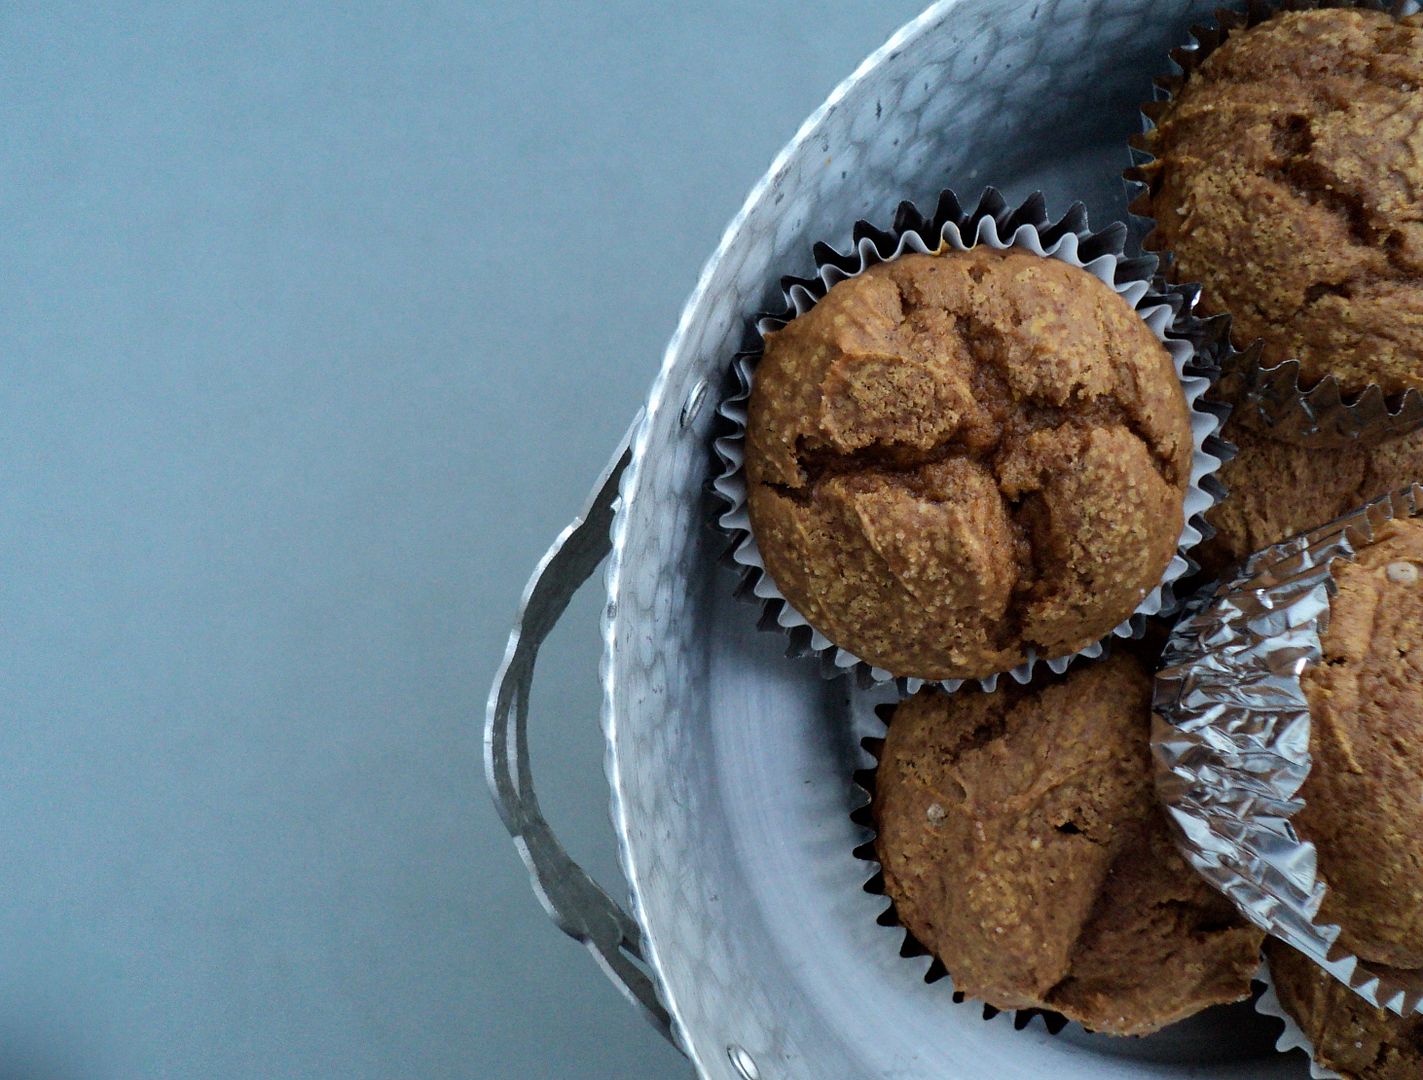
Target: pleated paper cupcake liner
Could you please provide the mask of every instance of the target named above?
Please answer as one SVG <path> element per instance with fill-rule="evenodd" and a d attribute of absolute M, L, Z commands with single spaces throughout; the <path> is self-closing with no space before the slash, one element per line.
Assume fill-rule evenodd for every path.
<path fill-rule="evenodd" d="M 1043 658 L 1030 651 L 1026 661 L 1005 674 L 1024 684 L 1040 662 L 1060 675 L 1076 657 L 1101 657 L 1106 639 L 1140 637 L 1148 617 L 1173 613 L 1178 604 L 1172 585 L 1196 569 L 1186 553 L 1209 533 L 1203 515 L 1225 495 L 1214 475 L 1228 452 L 1218 433 L 1230 408 L 1205 397 L 1229 355 L 1228 320 L 1196 318 L 1192 310 L 1199 292 L 1194 286 L 1168 286 L 1156 276 L 1156 257 L 1125 257 L 1126 226 L 1119 224 L 1091 232 L 1084 206 L 1076 204 L 1056 223 L 1049 220 L 1041 193 L 1012 208 L 995 189 L 988 188 L 972 211 L 965 211 L 953 191 L 943 191 L 932 214 L 926 217 L 908 202 L 900 205 L 891 229 L 881 231 L 863 220 L 854 225 L 850 250 L 841 253 L 824 242 L 814 245 L 814 276 L 782 279 L 785 309 L 753 319 L 750 347 L 733 360 L 735 387 L 720 405 L 721 433 L 714 443 L 720 469 L 711 486 L 719 501 L 715 523 L 730 539 L 725 560 L 738 574 L 737 594 L 761 607 L 760 627 L 789 636 L 788 655 L 815 658 L 826 678 L 851 673 L 862 686 L 897 681 L 902 693 L 913 693 L 927 681 L 872 666 L 820 633 L 791 605 L 768 574 L 749 521 L 745 461 L 747 406 L 765 335 L 810 310 L 837 283 L 906 254 L 964 250 L 983 244 L 998 250 L 1016 249 L 1085 269 L 1126 299 L 1169 351 L 1189 405 L 1193 455 L 1182 534 L 1161 580 L 1107 638 L 1073 654 Z M 976 681 L 984 690 L 995 690 L 1001 671 Z M 965 680 L 926 680 L 952 692 Z"/>
<path fill-rule="evenodd" d="M 1255 1000 L 1256 1011 L 1265 1016 L 1281 1021 L 1284 1027 L 1275 1044 L 1277 1050 L 1284 1053 L 1299 1049 L 1308 1057 L 1311 1080 L 1345 1080 L 1340 1074 L 1315 1062 L 1313 1045 L 1293 1017 L 1289 1015 L 1278 998 L 1268 961 L 1263 959 L 1261 966 L 1254 978 L 1265 987 Z"/>
<path fill-rule="evenodd" d="M 1310 710 L 1301 677 L 1321 656 L 1321 634 L 1326 627 L 1333 584 L 1331 566 L 1335 559 L 1351 559 L 1387 520 L 1417 516 L 1423 509 L 1423 485 L 1382 496 L 1332 523 L 1251 556 L 1233 579 L 1194 599 L 1170 636 L 1155 686 L 1152 740 L 1158 791 L 1185 857 L 1252 922 L 1300 951 L 1373 1004 L 1407 1016 L 1423 1005 L 1423 973 L 1402 972 L 1366 962 L 1338 944 L 1339 926 L 1317 922 L 1326 887 L 1318 875 L 1314 845 L 1300 838 L 1291 821 L 1304 804 L 1298 794 L 1310 770 Z"/>
<path fill-rule="evenodd" d="M 1377 384 L 1346 396 L 1336 378 L 1328 376 L 1308 388 L 1301 382 L 1299 361 L 1290 359 L 1268 367 L 1260 362 L 1261 344 L 1258 340 L 1240 352 L 1233 352 L 1220 382 L 1222 395 L 1232 402 L 1241 420 L 1263 426 L 1275 438 L 1308 446 L 1339 447 L 1355 444 L 1370 446 L 1413 432 L 1423 426 L 1423 394 L 1411 389 L 1389 400 Z"/>
<path fill-rule="evenodd" d="M 1238 412 L 1251 415 L 1280 440 L 1320 446 L 1343 446 L 1362 439 L 1369 445 L 1423 428 L 1423 394 L 1414 389 L 1387 396 L 1377 384 L 1345 392 L 1337 378 L 1329 374 L 1311 385 L 1302 380 L 1299 361 L 1291 358 L 1267 367 L 1262 358 L 1262 342 L 1243 343 L 1226 366 L 1221 388 Z M 1243 11 L 1224 8 L 1215 11 L 1216 25 L 1192 27 L 1192 42 L 1169 53 L 1175 70 L 1155 80 L 1155 98 L 1141 107 L 1145 131 L 1130 140 L 1132 165 L 1125 173 L 1133 226 L 1148 247 L 1157 221 L 1149 215 L 1153 156 L 1147 147 L 1148 134 L 1192 75 L 1233 32 L 1254 27 L 1280 12 L 1338 8 L 1364 9 L 1401 15 L 1416 12 L 1420 5 L 1379 0 L 1250 0 Z M 1162 252 L 1164 268 L 1172 278 L 1170 252 Z"/>

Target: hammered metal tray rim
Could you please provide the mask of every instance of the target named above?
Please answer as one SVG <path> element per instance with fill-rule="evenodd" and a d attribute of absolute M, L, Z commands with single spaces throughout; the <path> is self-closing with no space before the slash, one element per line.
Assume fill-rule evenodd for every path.
<path fill-rule="evenodd" d="M 610 791 L 610 809 L 617 838 L 618 865 L 627 880 L 632 917 L 644 928 L 648 926 L 638 861 L 630 843 L 622 767 L 617 751 L 619 685 L 613 649 L 618 627 L 620 585 L 627 545 L 628 517 L 620 512 L 636 495 L 657 418 L 666 411 L 685 407 L 669 399 L 668 385 L 681 357 L 692 320 L 708 292 L 714 272 L 735 241 L 749 215 L 769 198 L 772 190 L 800 149 L 813 142 L 824 122 L 848 94 L 908 42 L 938 26 L 963 0 L 938 0 L 898 30 L 845 78 L 801 125 L 748 194 L 699 273 L 696 285 L 684 304 L 649 392 L 642 422 L 632 437 L 630 461 L 620 481 L 619 511 L 614 517 L 611 552 L 605 574 L 607 598 L 601 620 L 602 652 L 600 671 L 603 693 L 601 724 L 605 742 L 604 769 Z M 674 1035 L 700 1076 L 707 1075 L 708 1066 L 684 1028 L 678 1001 L 670 989 L 654 934 L 645 934 L 644 955 L 659 996 L 668 1008 Z"/>

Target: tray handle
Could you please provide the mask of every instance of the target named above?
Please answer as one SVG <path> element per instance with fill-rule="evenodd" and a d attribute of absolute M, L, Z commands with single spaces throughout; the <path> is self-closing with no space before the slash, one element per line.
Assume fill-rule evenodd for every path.
<path fill-rule="evenodd" d="M 576 593 L 611 550 L 610 527 L 618 505 L 619 480 L 631 457 L 631 439 L 641 420 L 640 412 L 597 482 L 582 513 L 563 530 L 537 565 L 524 591 L 519 612 L 490 695 L 484 736 L 486 773 L 493 800 L 531 876 L 533 888 L 547 914 L 560 929 L 587 947 L 610 980 L 661 1034 L 678 1049 L 668 1013 L 658 999 L 654 983 L 642 966 L 641 934 L 637 922 L 571 858 L 544 817 L 535 792 L 527 738 L 528 702 L 538 650 Z"/>

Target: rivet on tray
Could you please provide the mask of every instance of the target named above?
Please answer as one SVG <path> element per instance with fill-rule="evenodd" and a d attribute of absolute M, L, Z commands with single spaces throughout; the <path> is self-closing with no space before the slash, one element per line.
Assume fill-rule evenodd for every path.
<path fill-rule="evenodd" d="M 727 1055 L 733 1066 L 744 1080 L 760 1080 L 760 1073 L 754 1061 L 746 1051 L 734 1043 L 727 1046 Z"/>
<path fill-rule="evenodd" d="M 697 381 L 688 395 L 680 414 L 680 426 L 685 429 L 694 421 L 700 412 L 705 402 L 708 388 L 707 380 L 704 378 Z"/>

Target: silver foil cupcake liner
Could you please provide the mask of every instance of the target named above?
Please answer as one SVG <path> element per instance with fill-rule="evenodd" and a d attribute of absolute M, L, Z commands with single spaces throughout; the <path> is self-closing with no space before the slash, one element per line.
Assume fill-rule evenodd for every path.
<path fill-rule="evenodd" d="M 1327 629 L 1334 559 L 1348 559 L 1374 540 L 1375 530 L 1388 520 L 1417 516 L 1423 509 L 1423 486 L 1417 485 L 1382 497 L 1331 523 L 1249 557 L 1234 578 L 1193 602 L 1170 636 L 1155 685 L 1152 739 L 1159 794 L 1187 860 L 1256 924 L 1299 950 L 1371 1003 L 1407 1016 L 1423 1004 L 1423 975 L 1372 965 L 1337 944 L 1340 927 L 1316 921 L 1326 888 L 1318 876 L 1314 846 L 1301 838 L 1290 821 L 1303 805 L 1298 793 L 1310 770 L 1310 712 L 1301 676 L 1321 658 L 1320 634 Z"/>
<path fill-rule="evenodd" d="M 1261 967 L 1253 978 L 1265 987 L 1255 1000 L 1256 1011 L 1265 1016 L 1281 1021 L 1284 1027 L 1275 1044 L 1275 1048 L 1283 1054 L 1298 1049 L 1308 1057 L 1311 1080 L 1345 1080 L 1340 1074 L 1315 1062 L 1313 1045 L 1293 1017 L 1287 1012 L 1278 998 L 1268 960 L 1262 960 Z"/>
<path fill-rule="evenodd" d="M 1423 394 L 1413 389 L 1387 396 L 1377 384 L 1346 393 L 1334 376 L 1326 376 L 1311 386 L 1302 381 L 1299 361 L 1291 359 L 1267 367 L 1261 359 L 1261 341 L 1243 344 L 1224 367 L 1221 390 L 1243 419 L 1264 425 L 1276 439 L 1309 445 L 1340 446 L 1362 439 L 1369 445 L 1423 428 Z M 1192 27 L 1192 42 L 1169 53 L 1174 71 L 1155 80 L 1155 99 L 1141 107 L 1145 130 L 1130 140 L 1132 165 L 1125 173 L 1133 228 L 1146 247 L 1157 222 L 1147 214 L 1152 193 L 1150 164 L 1155 160 L 1147 147 L 1147 137 L 1190 77 L 1233 32 L 1256 26 L 1279 12 L 1339 8 L 1363 9 L 1401 15 L 1418 12 L 1420 4 L 1366 0 L 1249 0 L 1243 10 L 1217 9 L 1216 25 Z M 1169 278 L 1171 253 L 1160 252 Z"/>
<path fill-rule="evenodd" d="M 768 574 L 749 521 L 744 461 L 748 402 L 765 335 L 810 310 L 835 284 L 910 252 L 925 254 L 987 245 L 998 250 L 1017 249 L 1086 269 L 1125 298 L 1169 350 L 1189 404 L 1194 450 L 1182 530 L 1177 550 L 1161 579 L 1132 614 L 1101 641 L 1070 655 L 1042 658 L 1031 652 L 1026 661 L 1005 674 L 1025 684 L 1040 660 L 1059 675 L 1076 657 L 1099 658 L 1108 639 L 1140 637 L 1148 617 L 1170 614 L 1179 606 L 1171 585 L 1197 569 L 1186 553 L 1210 533 L 1203 515 L 1225 495 L 1214 474 L 1232 451 L 1218 437 L 1229 407 L 1206 397 L 1229 351 L 1227 319 L 1199 320 L 1192 312 L 1200 290 L 1193 286 L 1166 285 L 1156 274 L 1156 256 L 1129 258 L 1124 254 L 1127 227 L 1119 223 L 1098 231 L 1089 230 L 1085 207 L 1075 203 L 1059 221 L 1049 221 L 1043 196 L 1037 193 L 1011 208 L 999 192 L 989 187 L 973 210 L 966 212 L 952 190 L 943 192 L 932 215 L 924 216 L 910 202 L 901 203 L 890 230 L 880 230 L 862 220 L 853 227 L 851 248 L 843 253 L 822 242 L 813 246 L 815 273 L 810 277 L 781 279 L 786 306 L 778 313 L 761 315 L 752 321 L 747 349 L 733 358 L 733 385 L 718 408 L 722 426 L 713 446 L 720 467 L 710 486 L 719 503 L 714 522 L 731 540 L 723 561 L 737 571 L 737 594 L 761 607 L 760 627 L 789 635 L 788 655 L 816 658 L 825 677 L 852 674 L 862 686 L 897 681 L 902 693 L 913 693 L 927 681 L 874 667 L 822 635 L 789 603 Z M 996 689 L 999 673 L 977 680 L 986 691 Z M 952 692 L 965 680 L 927 680 Z"/>

